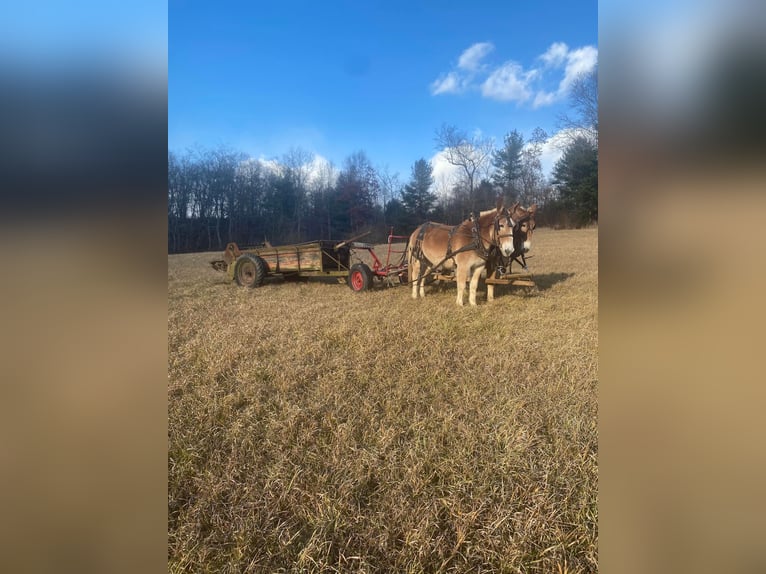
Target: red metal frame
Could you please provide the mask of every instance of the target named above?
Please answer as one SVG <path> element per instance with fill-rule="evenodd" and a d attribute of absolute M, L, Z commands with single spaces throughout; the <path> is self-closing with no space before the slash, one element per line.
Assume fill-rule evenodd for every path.
<path fill-rule="evenodd" d="M 406 251 L 391 248 L 394 240 L 407 240 L 409 236 L 394 235 L 393 230 L 391 226 L 387 241 L 387 250 L 384 264 L 374 252 L 373 246 L 369 244 L 353 243 L 351 247 L 367 250 L 373 259 L 372 273 L 379 278 L 385 278 L 395 274 L 399 275 L 407 270 L 407 262 L 403 261 L 401 265 L 396 265 L 391 262 L 392 255 L 402 255 Z"/>
<path fill-rule="evenodd" d="M 380 277 L 386 277 L 392 274 L 392 272 L 400 272 L 406 270 L 407 266 L 406 260 L 399 266 L 391 264 L 391 254 L 398 255 L 404 254 L 405 250 L 398 250 L 392 249 L 392 244 L 394 239 L 402 239 L 407 240 L 408 236 L 393 235 L 393 227 L 391 227 L 389 233 L 387 241 L 387 246 L 386 261 L 384 266 L 375 254 L 371 248 L 370 252 L 374 261 L 372 272 Z"/>

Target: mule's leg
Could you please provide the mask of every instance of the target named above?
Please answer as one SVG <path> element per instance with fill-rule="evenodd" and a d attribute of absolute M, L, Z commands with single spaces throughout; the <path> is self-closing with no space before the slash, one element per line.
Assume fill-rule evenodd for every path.
<path fill-rule="evenodd" d="M 458 265 L 456 271 L 455 275 L 457 284 L 457 303 L 460 307 L 464 305 L 463 296 L 464 294 L 465 284 L 467 280 L 467 271 L 462 265 Z"/>
<path fill-rule="evenodd" d="M 475 269 L 471 278 L 470 284 L 469 297 L 469 304 L 476 307 L 476 296 L 479 279 L 483 266 L 480 266 Z"/>
<path fill-rule="evenodd" d="M 499 261 L 494 258 L 488 258 L 485 265 L 487 294 L 487 300 L 491 302 L 494 298 L 494 285 L 488 282 L 490 279 L 494 279 L 497 272 L 499 272 L 502 261 L 502 256 L 498 255 Z"/>
<path fill-rule="evenodd" d="M 431 273 L 432 269 L 431 265 L 426 265 L 420 282 L 420 297 L 425 297 L 425 284 L 427 276 Z"/>
<path fill-rule="evenodd" d="M 420 267 L 421 267 L 420 260 L 412 259 L 409 266 L 409 271 L 411 280 L 412 290 L 412 298 L 417 300 L 418 296 L 418 290 Z"/>

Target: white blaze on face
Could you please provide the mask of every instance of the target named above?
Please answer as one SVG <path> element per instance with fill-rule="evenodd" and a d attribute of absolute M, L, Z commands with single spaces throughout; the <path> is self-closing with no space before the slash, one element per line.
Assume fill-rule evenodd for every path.
<path fill-rule="evenodd" d="M 531 248 L 531 241 L 528 234 L 529 230 L 529 224 L 526 222 L 521 225 L 521 230 L 523 233 L 527 233 L 527 238 L 523 243 L 523 251 L 524 253 L 528 252 Z"/>
<path fill-rule="evenodd" d="M 503 253 L 507 258 L 513 251 L 513 227 L 507 219 L 502 219 L 499 223 L 498 229 L 500 238 L 499 245 Z"/>

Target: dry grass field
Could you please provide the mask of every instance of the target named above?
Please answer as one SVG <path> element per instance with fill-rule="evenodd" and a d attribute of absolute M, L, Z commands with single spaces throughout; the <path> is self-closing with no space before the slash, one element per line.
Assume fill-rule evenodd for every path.
<path fill-rule="evenodd" d="M 219 253 L 168 256 L 169 330 L 168 560 L 170 572 L 595 572 L 597 568 L 597 266 L 598 230 L 537 230 L 529 263 L 540 290 L 496 286 L 494 302 L 486 302 L 486 287 L 480 282 L 478 307 L 455 305 L 455 284 L 429 287 L 425 299 L 413 300 L 407 287 L 379 288 L 362 294 L 332 282 L 273 282 L 251 291 L 238 287 L 208 265 Z"/>

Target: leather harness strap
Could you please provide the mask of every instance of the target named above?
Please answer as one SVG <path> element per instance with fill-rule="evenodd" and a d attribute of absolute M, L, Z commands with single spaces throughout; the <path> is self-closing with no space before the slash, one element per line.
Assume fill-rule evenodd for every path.
<path fill-rule="evenodd" d="M 453 259 L 454 263 L 454 256 L 465 251 L 476 251 L 479 257 L 486 261 L 490 256 L 493 249 L 497 247 L 496 244 L 489 240 L 490 246 L 489 251 L 484 245 L 484 241 L 480 234 L 479 219 L 471 212 L 469 219 L 472 223 L 471 230 L 472 242 L 467 244 L 453 252 L 451 246 L 452 238 L 456 231 L 463 226 L 465 222 L 451 228 L 449 232 L 446 256 L 438 263 L 430 268 L 436 269 L 449 259 Z M 422 251 L 422 243 L 426 230 L 428 226 L 435 225 L 431 222 L 427 222 L 421 226 L 413 250 L 413 257 L 419 261 L 420 267 L 418 281 L 424 276 L 424 263 L 430 263 Z M 502 236 L 499 234 L 500 216 L 498 213 L 493 220 L 495 241 Z M 506 210 L 505 215 L 508 219 L 512 229 L 516 224 Z M 512 236 L 513 233 L 501 235 L 504 236 Z"/>

